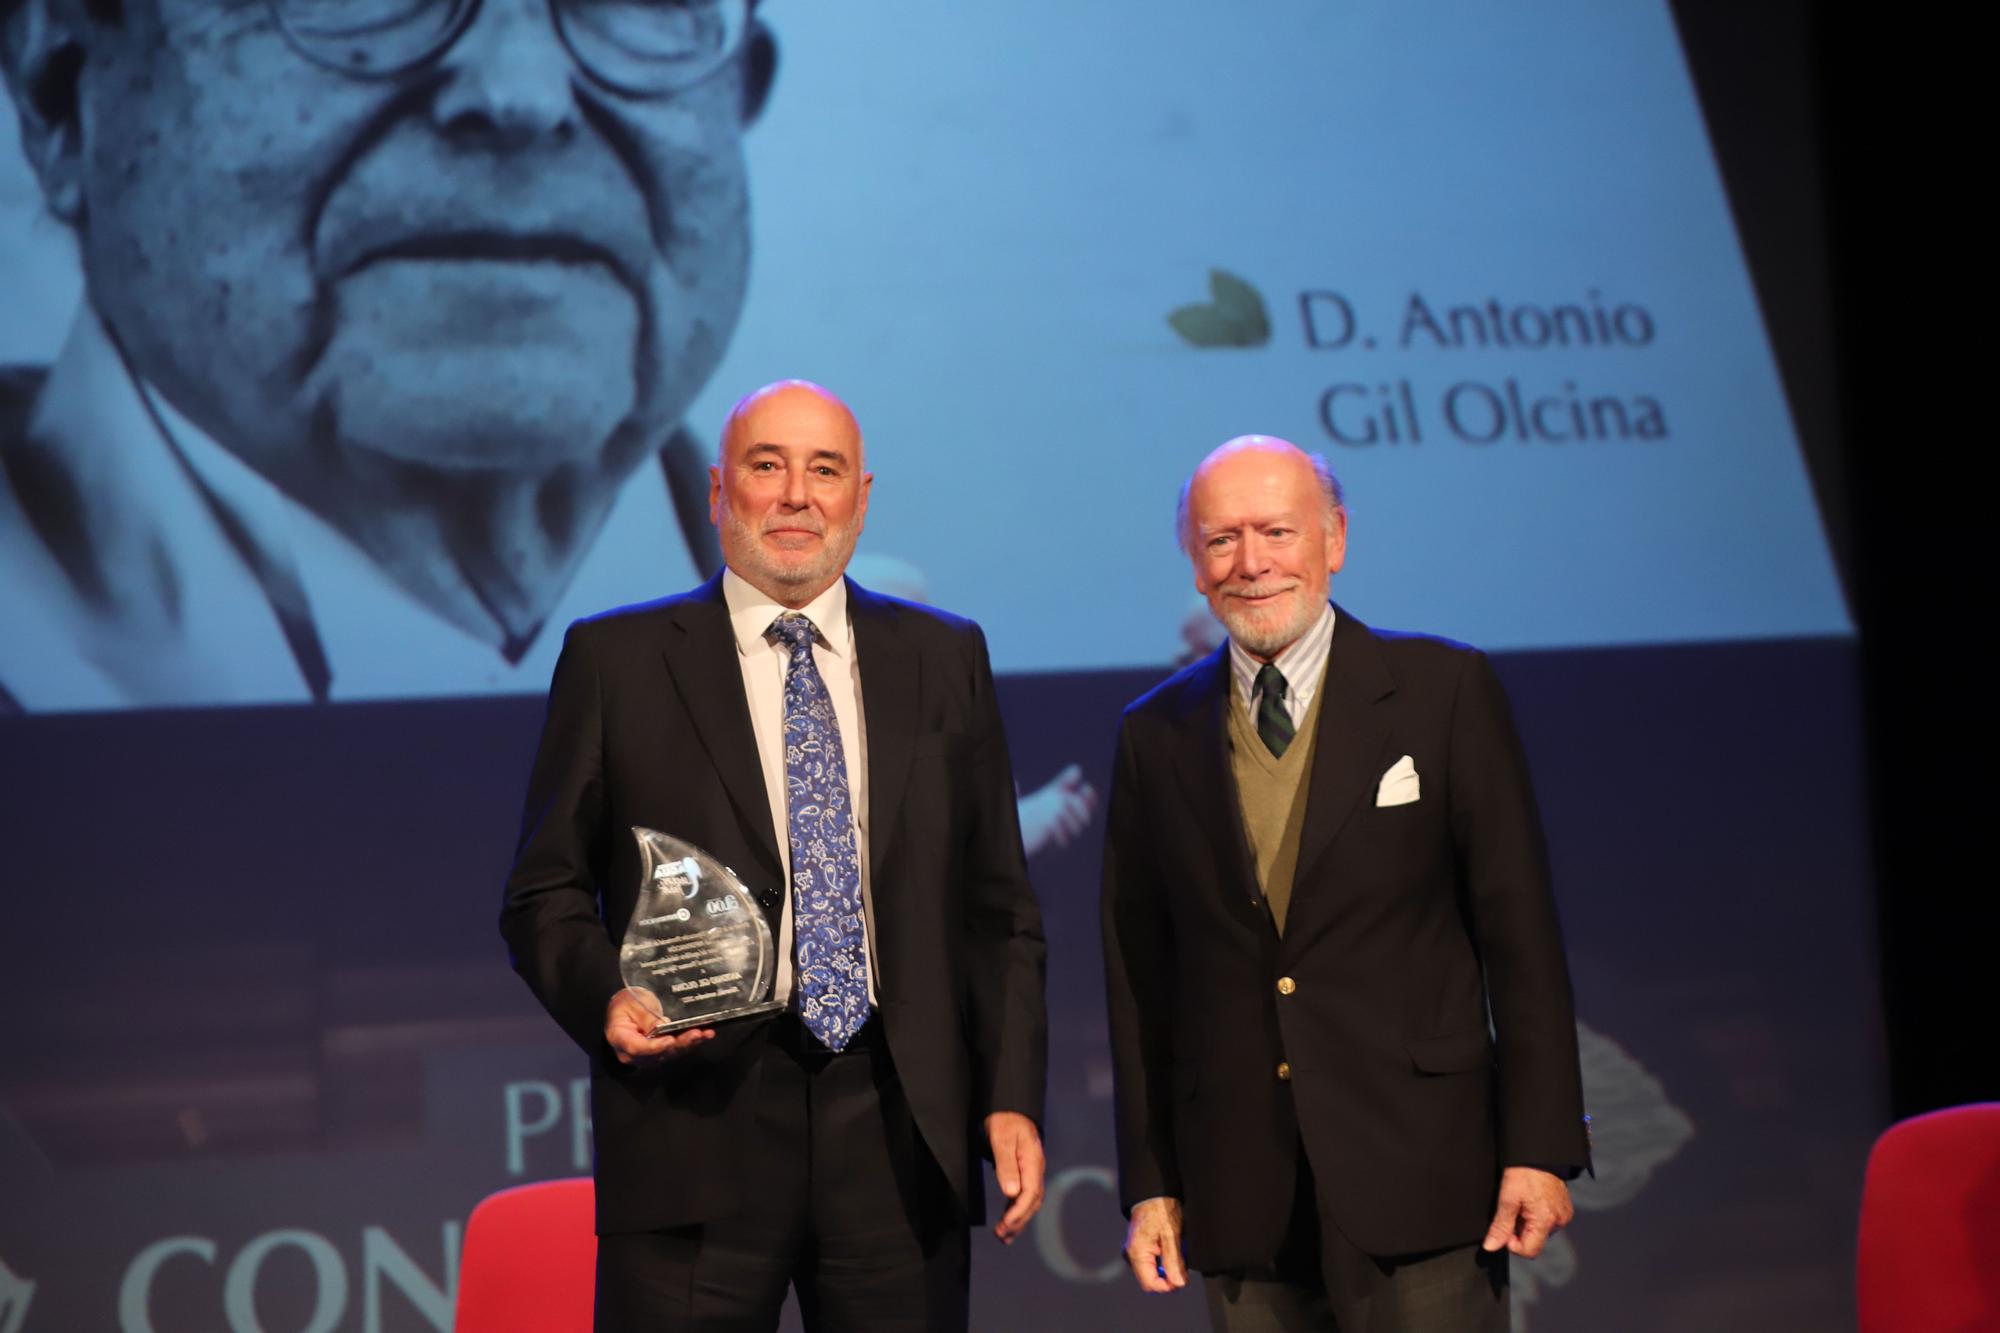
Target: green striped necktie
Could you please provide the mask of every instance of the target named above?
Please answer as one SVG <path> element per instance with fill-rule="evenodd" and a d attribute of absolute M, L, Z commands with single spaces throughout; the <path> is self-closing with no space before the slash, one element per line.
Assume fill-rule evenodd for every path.
<path fill-rule="evenodd" d="M 1258 734 L 1274 756 L 1282 757 L 1295 735 L 1295 727 L 1283 701 L 1287 691 L 1287 681 L 1274 664 L 1264 664 L 1256 677 L 1254 687 L 1258 698 L 1255 721 Z"/>

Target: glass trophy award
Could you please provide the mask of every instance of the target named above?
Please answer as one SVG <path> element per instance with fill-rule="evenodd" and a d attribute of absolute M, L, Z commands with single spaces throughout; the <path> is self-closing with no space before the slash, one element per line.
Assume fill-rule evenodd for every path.
<path fill-rule="evenodd" d="M 775 946 L 766 917 L 740 879 L 705 851 L 685 841 L 651 829 L 635 827 L 643 876 L 636 905 L 620 948 L 621 974 L 628 988 L 650 1003 L 658 1017 L 652 1036 L 783 1009 L 771 996 L 775 978 Z"/>

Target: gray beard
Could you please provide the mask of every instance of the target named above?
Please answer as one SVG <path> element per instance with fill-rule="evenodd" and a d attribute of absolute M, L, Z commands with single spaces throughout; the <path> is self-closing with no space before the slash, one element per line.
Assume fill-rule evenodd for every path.
<path fill-rule="evenodd" d="M 799 590 L 828 585 L 840 574 L 852 553 L 854 535 L 851 528 L 829 528 L 824 534 L 820 555 L 806 566 L 780 565 L 766 560 L 758 543 L 759 534 L 732 514 L 725 519 L 732 532 L 737 549 L 745 553 L 742 560 L 745 567 L 738 573 L 754 586 Z"/>

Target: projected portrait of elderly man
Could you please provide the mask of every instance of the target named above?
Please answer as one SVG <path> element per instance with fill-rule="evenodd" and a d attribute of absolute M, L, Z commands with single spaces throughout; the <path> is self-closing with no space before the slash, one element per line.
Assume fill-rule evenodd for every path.
<path fill-rule="evenodd" d="M 678 422 L 723 355 L 744 299 L 749 241 L 741 133 L 768 89 L 776 54 L 750 0 L 0 0 L 0 50 L 27 160 L 49 212 L 74 234 L 87 296 L 54 366 L 0 373 L 0 664 L 6 702 L 22 710 L 381 697 L 536 688 L 554 659 L 544 624 L 718 567 L 704 511 L 709 447 L 681 433 Z"/>

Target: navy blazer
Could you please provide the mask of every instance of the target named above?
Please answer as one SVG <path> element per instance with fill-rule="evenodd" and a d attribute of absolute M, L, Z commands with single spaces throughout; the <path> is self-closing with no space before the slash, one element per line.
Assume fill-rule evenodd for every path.
<path fill-rule="evenodd" d="M 1163 1194 L 1184 1200 L 1184 1249 L 1193 1268 L 1213 1272 L 1262 1266 L 1274 1260 L 1287 1223 L 1302 1142 L 1316 1179 L 1322 1215 L 1363 1251 L 1383 1255 L 1411 1254 L 1477 1241 L 1490 1223 L 1500 1166 L 1585 1167 L 1588 1159 L 1571 991 L 1529 775 L 1504 695 L 1484 654 L 1442 639 L 1379 633 L 1337 609 L 1286 932 L 1280 937 L 1258 889 L 1225 745 L 1231 679 L 1227 645 L 1139 698 L 1124 714 L 1108 808 L 1101 903 L 1123 1206 Z M 1380 777 L 1407 754 L 1419 773 L 1418 801 L 1377 806 Z"/>

